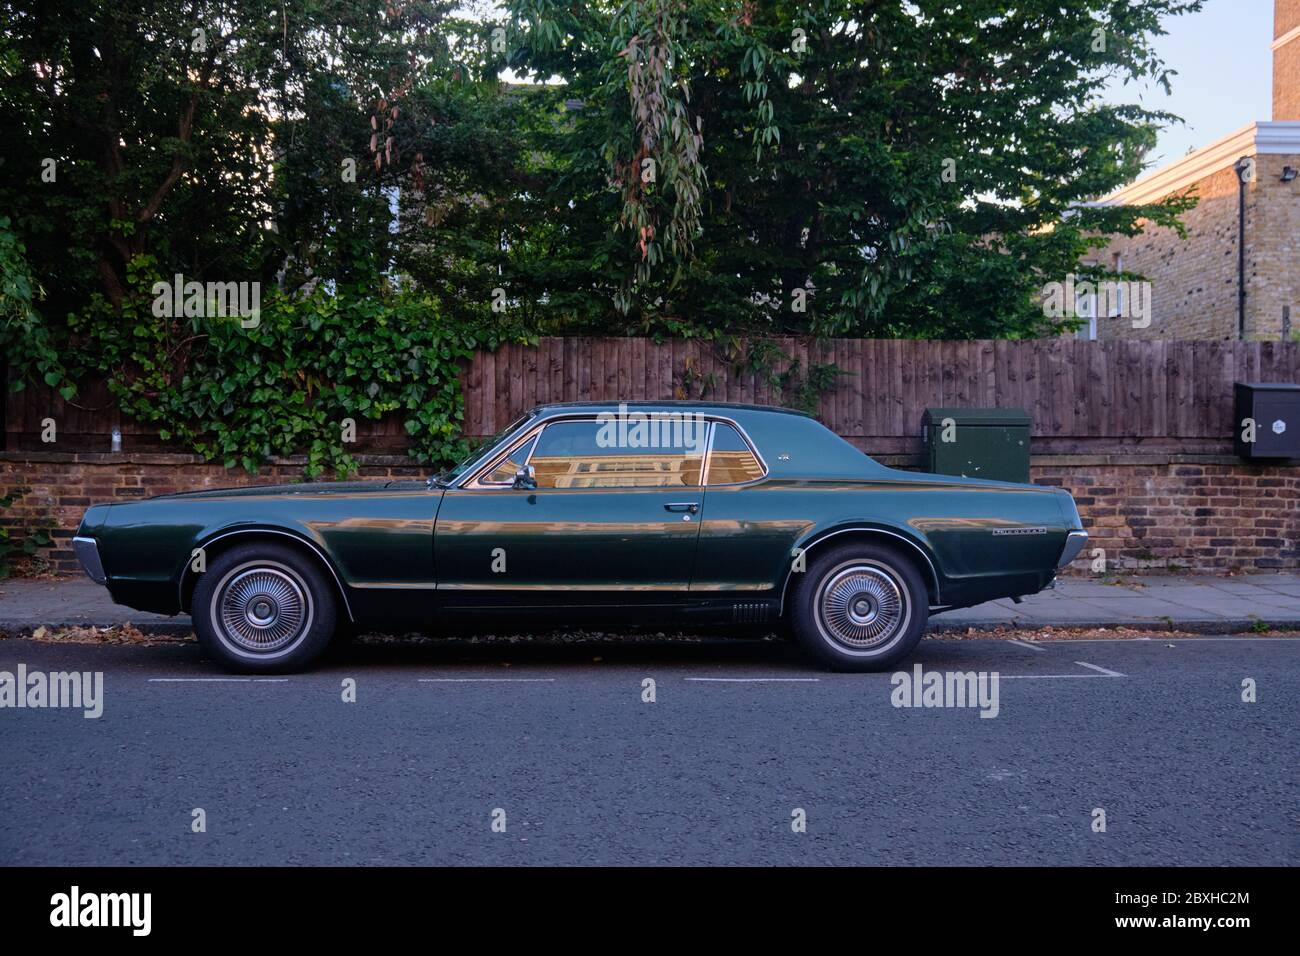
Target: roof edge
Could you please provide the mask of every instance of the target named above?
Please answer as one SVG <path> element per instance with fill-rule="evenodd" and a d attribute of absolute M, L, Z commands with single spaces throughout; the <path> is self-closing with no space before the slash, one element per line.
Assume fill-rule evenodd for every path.
<path fill-rule="evenodd" d="M 1300 154 L 1300 121 L 1270 121 L 1251 123 L 1173 162 L 1098 200 L 1096 205 L 1143 205 L 1151 203 L 1191 186 L 1210 175 L 1232 166 L 1242 156 L 1277 154 Z"/>
<path fill-rule="evenodd" d="M 806 412 L 778 406 L 747 403 L 713 402 L 702 400 L 659 400 L 638 399 L 634 400 L 598 400 L 552 403 L 548 403 L 536 406 L 534 410 L 539 413 L 551 410 L 593 410 L 627 408 L 631 409 L 664 408 L 705 410 L 712 409 L 723 409 L 786 414 L 798 417 L 814 418 Z"/>

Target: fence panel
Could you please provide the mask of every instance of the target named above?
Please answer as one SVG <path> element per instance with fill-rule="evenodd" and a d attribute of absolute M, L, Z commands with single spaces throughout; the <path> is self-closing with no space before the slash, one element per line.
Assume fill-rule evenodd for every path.
<path fill-rule="evenodd" d="M 795 379 L 804 379 L 816 365 L 832 363 L 843 372 L 820 397 L 817 414 L 829 427 L 864 446 L 900 451 L 912 448 L 924 407 L 945 405 L 1022 407 L 1031 414 L 1038 447 L 1075 451 L 1115 444 L 1173 450 L 1181 443 L 1222 446 L 1231 438 L 1233 381 L 1295 382 L 1300 374 L 1300 344 L 1274 342 L 1111 341 L 1087 342 L 1072 339 L 1013 341 L 832 340 L 818 343 L 782 338 L 776 343 L 797 367 Z M 539 403 L 588 400 L 697 399 L 775 403 L 783 398 L 766 373 L 752 371 L 745 363 L 700 340 L 655 342 L 647 338 L 542 338 L 536 347 L 510 344 L 477 353 L 461 374 L 466 397 L 464 429 L 472 437 L 493 434 L 526 408 Z M 112 427 L 121 427 L 128 448 L 160 448 L 155 429 L 121 418 L 103 383 L 88 383 L 71 404 L 44 387 L 5 396 L 6 448 L 39 449 L 44 419 L 56 420 L 59 451 L 107 451 Z M 359 450 L 400 450 L 405 440 L 399 416 L 382 422 L 358 421 Z M 772 371 L 785 372 L 788 364 L 779 360 Z"/>

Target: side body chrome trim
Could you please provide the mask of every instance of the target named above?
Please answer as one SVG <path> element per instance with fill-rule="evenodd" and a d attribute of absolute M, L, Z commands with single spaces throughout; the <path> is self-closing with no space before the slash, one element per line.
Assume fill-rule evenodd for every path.
<path fill-rule="evenodd" d="M 83 569 L 91 580 L 100 585 L 106 584 L 106 576 L 98 550 L 97 542 L 94 538 L 77 536 L 72 540 L 74 554 Z"/>
<path fill-rule="evenodd" d="M 335 581 L 349 619 L 355 622 L 346 591 L 332 563 L 321 549 L 313 542 L 296 534 L 276 529 L 258 528 L 243 528 L 221 533 L 205 542 L 200 547 L 205 549 L 224 538 L 243 535 L 273 534 L 287 537 L 310 548 L 321 560 Z M 184 612 L 184 596 L 185 582 L 190 573 L 190 563 L 188 558 L 179 580 L 178 591 L 178 606 Z"/>
<path fill-rule="evenodd" d="M 929 569 L 934 587 L 933 606 L 941 606 L 940 591 L 940 580 L 936 569 L 928 554 L 914 541 L 899 533 L 879 528 L 864 526 L 855 526 L 847 528 L 842 528 L 820 536 L 802 546 L 801 550 L 805 551 L 837 535 L 848 533 L 867 533 L 884 535 L 895 538 L 909 545 L 921 555 Z M 794 573 L 792 568 L 787 574 L 782 590 L 779 613 L 783 614 L 790 583 Z"/>

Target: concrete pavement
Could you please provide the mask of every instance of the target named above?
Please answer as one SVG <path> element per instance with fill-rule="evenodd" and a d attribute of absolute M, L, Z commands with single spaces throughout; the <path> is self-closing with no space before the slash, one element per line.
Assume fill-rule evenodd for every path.
<path fill-rule="evenodd" d="M 1070 578 L 1060 580 L 1055 588 L 1026 598 L 1020 605 L 1006 599 L 935 616 L 931 622 L 931 630 L 1007 627 L 1032 630 L 1047 627 L 1137 627 L 1147 629 L 1175 629 L 1206 633 L 1233 633 L 1266 626 L 1274 630 L 1300 629 L 1300 574 L 1246 574 L 1235 576 L 1155 576 L 1122 578 L 1113 584 L 1094 579 Z M 111 603 L 107 591 L 82 576 L 48 581 L 16 579 L 0 581 L 0 632 L 23 633 L 35 628 L 74 625 L 104 627 L 128 622 L 142 629 L 168 633 L 190 632 L 188 616 L 170 618 L 120 607 Z"/>

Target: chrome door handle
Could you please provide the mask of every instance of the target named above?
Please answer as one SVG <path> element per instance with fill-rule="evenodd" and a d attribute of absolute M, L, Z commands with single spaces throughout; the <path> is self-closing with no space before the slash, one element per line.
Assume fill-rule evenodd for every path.
<path fill-rule="evenodd" d="M 664 505 L 665 510 L 672 512 L 686 512 L 692 514 L 698 513 L 699 509 L 698 503 L 692 502 L 684 503 L 669 503 Z"/>

